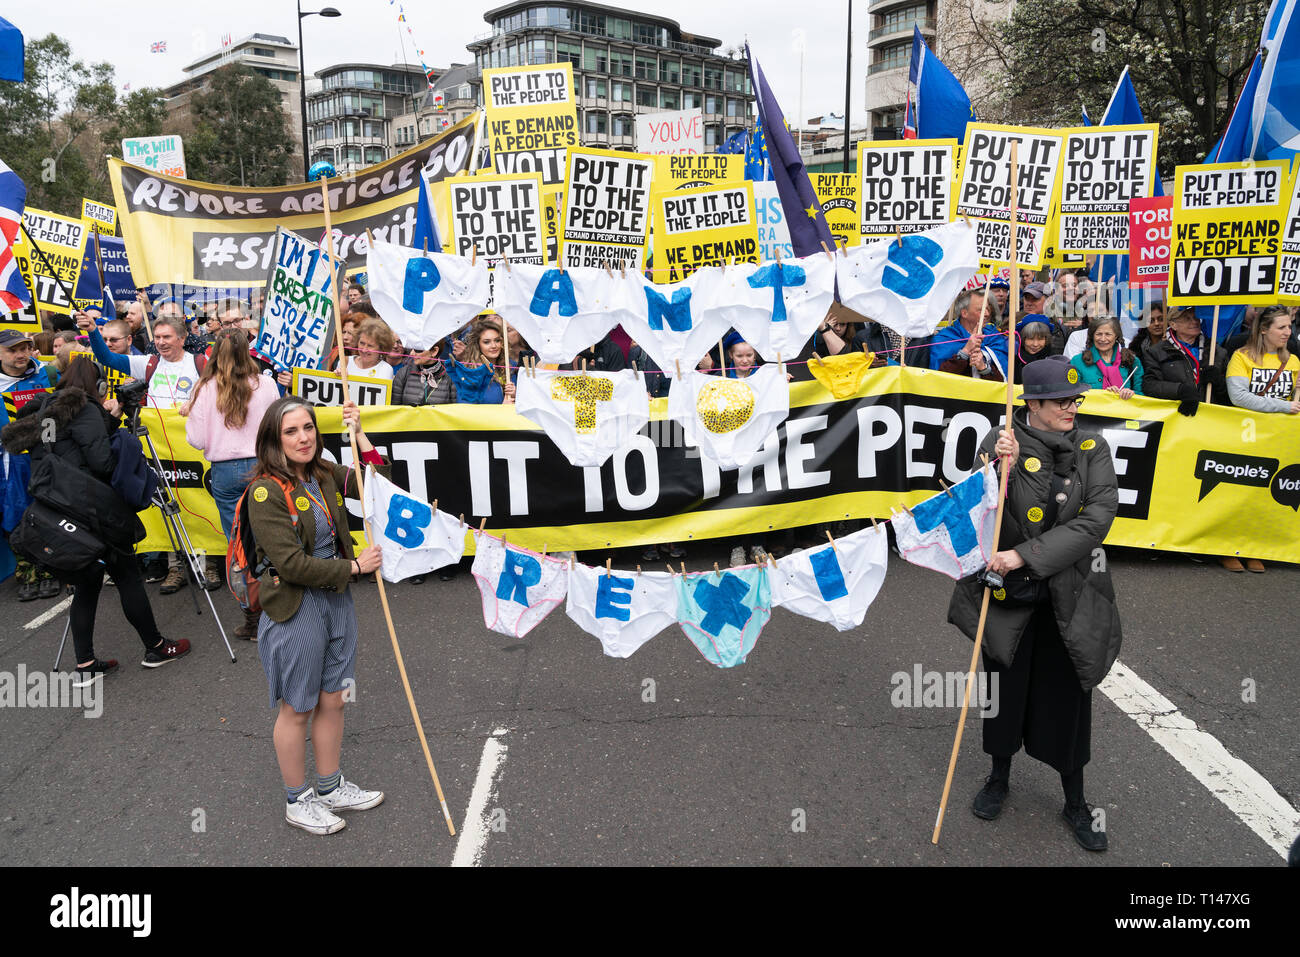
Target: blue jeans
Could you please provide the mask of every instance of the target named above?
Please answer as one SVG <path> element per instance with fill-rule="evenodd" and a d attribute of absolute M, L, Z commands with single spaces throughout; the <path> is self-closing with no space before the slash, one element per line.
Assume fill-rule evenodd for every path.
<path fill-rule="evenodd" d="M 235 509 L 241 496 L 249 484 L 249 474 L 256 465 L 256 458 L 244 458 L 211 463 L 210 478 L 212 494 L 218 509 L 224 534 L 229 540 L 233 523 Z"/>

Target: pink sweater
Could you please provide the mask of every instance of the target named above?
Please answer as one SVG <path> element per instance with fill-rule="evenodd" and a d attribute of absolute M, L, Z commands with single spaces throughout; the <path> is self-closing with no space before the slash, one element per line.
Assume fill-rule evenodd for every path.
<path fill-rule="evenodd" d="M 203 452 L 208 461 L 213 462 L 255 457 L 255 443 L 257 431 L 265 412 L 280 397 L 277 385 L 269 376 L 255 376 L 254 390 L 250 399 L 248 412 L 243 426 L 237 429 L 227 428 L 223 415 L 215 408 L 218 391 L 214 380 L 205 384 L 192 404 L 186 423 L 186 435 L 188 443 Z"/>

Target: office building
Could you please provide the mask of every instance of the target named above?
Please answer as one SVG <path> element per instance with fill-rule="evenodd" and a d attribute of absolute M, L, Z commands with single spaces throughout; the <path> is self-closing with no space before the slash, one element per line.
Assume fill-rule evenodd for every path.
<path fill-rule="evenodd" d="M 399 152 L 395 119 L 411 113 L 412 98 L 428 88 L 428 79 L 420 66 L 411 64 L 391 64 L 344 63 L 331 66 L 315 73 L 317 83 L 309 83 L 307 93 L 307 123 L 309 155 L 312 163 L 322 160 L 331 162 L 339 174 L 354 172 L 364 166 L 381 162 Z"/>

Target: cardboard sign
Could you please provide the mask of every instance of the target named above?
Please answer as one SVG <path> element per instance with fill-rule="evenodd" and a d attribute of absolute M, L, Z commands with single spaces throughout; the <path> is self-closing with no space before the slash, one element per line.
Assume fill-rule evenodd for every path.
<path fill-rule="evenodd" d="M 453 177 L 448 182 L 454 253 L 465 257 L 486 259 L 490 268 L 494 268 L 507 257 L 511 260 L 541 265 L 547 263 L 541 175 L 533 174 Z"/>
<path fill-rule="evenodd" d="M 1300 305 L 1300 163 L 1290 184 L 1288 210 L 1282 222 L 1281 247 L 1281 255 L 1278 270 L 1278 283 L 1277 296 L 1280 302 L 1289 305 Z"/>
<path fill-rule="evenodd" d="M 571 62 L 531 66 L 509 67 L 483 70 L 483 81 L 487 127 L 493 168 L 498 175 L 538 174 L 549 192 L 560 192 L 564 181 L 567 148 L 580 146 Z"/>
<path fill-rule="evenodd" d="M 122 140 L 122 154 L 125 162 L 166 175 L 182 179 L 186 178 L 186 170 L 182 139 L 178 134 L 165 136 L 128 138 Z"/>
<path fill-rule="evenodd" d="M 776 183 L 772 181 L 753 181 L 751 185 L 754 192 L 761 261 L 775 261 L 778 249 L 782 258 L 794 258 L 793 247 L 789 229 Z"/>
<path fill-rule="evenodd" d="M 40 395 L 53 392 L 53 387 L 22 390 L 13 390 L 2 393 L 4 409 L 8 417 L 7 421 L 13 421 L 19 410 Z"/>
<path fill-rule="evenodd" d="M 1129 249 L 1129 201 L 1151 196 L 1155 179 L 1158 123 L 1064 129 L 1065 141 L 1060 190 L 1057 249 L 1064 253 L 1126 254 Z"/>
<path fill-rule="evenodd" d="M 62 216 L 28 207 L 23 214 L 24 231 L 20 229 L 19 238 L 13 248 L 15 258 L 32 294 L 35 305 L 47 312 L 71 314 L 76 304 L 68 298 L 68 293 L 74 291 L 81 265 L 89 230 L 82 220 Z M 39 246 L 39 253 L 31 244 Z"/>
<path fill-rule="evenodd" d="M 650 155 L 704 154 L 704 124 L 701 108 L 689 110 L 637 114 L 636 119 L 636 148 L 639 153 Z"/>
<path fill-rule="evenodd" d="M 321 370 L 295 367 L 292 371 L 291 392 L 315 406 L 341 406 L 343 402 L 342 378 L 339 374 Z M 349 374 L 348 378 L 350 398 L 359 406 L 386 406 L 391 404 L 392 380 L 360 377 Z"/>
<path fill-rule="evenodd" d="M 564 264 L 569 267 L 609 265 L 613 270 L 625 265 L 638 271 L 642 268 L 650 226 L 650 194 L 655 165 L 653 159 L 623 152 L 582 148 L 569 150 L 567 184 L 564 196 L 563 245 Z"/>
<path fill-rule="evenodd" d="M 859 245 L 861 241 L 858 193 L 858 175 L 851 173 L 814 173 L 811 177 L 813 188 L 837 247 Z"/>
<path fill-rule="evenodd" d="M 330 257 L 320 248 L 287 229 L 280 228 L 277 235 L 274 258 L 266 288 L 262 320 L 255 346 L 256 351 L 280 372 L 297 367 L 320 368 L 334 341 Z M 342 274 L 345 266 L 335 259 L 334 269 Z"/>
<path fill-rule="evenodd" d="M 656 158 L 655 191 L 699 188 L 740 183 L 744 181 L 744 157 L 739 154 L 714 154 L 703 155 L 685 155 L 661 156 Z"/>
<path fill-rule="evenodd" d="M 114 236 L 116 232 L 117 213 L 114 207 L 88 199 L 83 198 L 82 209 L 82 219 L 87 222 L 92 230 L 106 236 Z"/>
<path fill-rule="evenodd" d="M 1058 193 L 1063 145 L 1062 137 L 1052 130 L 977 123 L 968 123 L 964 143 L 962 173 L 959 185 L 956 215 L 976 219 L 978 245 L 982 262 L 992 264 L 1011 264 L 1013 257 L 1010 248 L 1010 145 L 1013 140 L 1019 143 L 1017 161 L 1017 230 L 1015 264 L 1024 268 L 1040 269 L 1053 205 Z"/>
<path fill-rule="evenodd" d="M 1167 301 L 1176 306 L 1227 304 L 1265 305 L 1275 303 L 1283 216 L 1287 207 L 1288 161 L 1261 161 L 1248 165 L 1233 163 L 1180 166 L 1175 169 L 1175 192 L 1172 217 L 1173 243 Z"/>
<path fill-rule="evenodd" d="M 1129 230 L 1130 282 L 1137 284 L 1167 284 L 1169 277 L 1173 196 L 1135 198 L 1129 201 Z"/>
<path fill-rule="evenodd" d="M 702 266 L 721 266 L 737 262 L 759 262 L 759 251 L 752 182 L 744 182 L 736 186 L 656 193 L 654 204 L 654 282 L 678 282 Z"/>
<path fill-rule="evenodd" d="M 955 192 L 952 184 L 956 181 L 955 154 L 959 146 L 954 139 L 867 141 L 858 143 L 859 233 L 861 237 L 876 237 L 921 232 L 951 221 Z"/>

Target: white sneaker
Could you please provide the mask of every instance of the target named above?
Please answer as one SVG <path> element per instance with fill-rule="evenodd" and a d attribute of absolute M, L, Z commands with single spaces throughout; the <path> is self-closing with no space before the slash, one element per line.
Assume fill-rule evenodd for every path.
<path fill-rule="evenodd" d="M 286 820 L 288 824 L 318 835 L 329 835 L 342 829 L 347 825 L 344 820 L 331 812 L 313 790 L 309 790 L 298 798 L 294 803 L 286 803 Z"/>
<path fill-rule="evenodd" d="M 750 550 L 750 559 L 752 564 L 761 565 L 765 564 L 767 560 L 767 554 L 763 548 L 759 546 L 753 546 Z"/>
<path fill-rule="evenodd" d="M 329 811 L 363 810 L 373 808 L 384 801 L 384 792 L 366 790 L 345 779 L 341 779 L 340 784 L 336 789 L 326 794 L 316 796 L 316 801 Z"/>
<path fill-rule="evenodd" d="M 736 546 L 731 550 L 730 561 L 730 567 L 734 568 L 743 566 L 745 563 L 745 552 L 743 546 Z"/>

